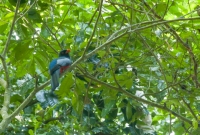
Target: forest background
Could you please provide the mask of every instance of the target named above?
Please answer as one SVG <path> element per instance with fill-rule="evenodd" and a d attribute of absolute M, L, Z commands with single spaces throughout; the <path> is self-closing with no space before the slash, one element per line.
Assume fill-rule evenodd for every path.
<path fill-rule="evenodd" d="M 200 0 L 178 0 L 174 1 L 166 0 L 7 0 L 1 0 L 0 7 L 0 59 L 1 63 L 0 68 L 0 133 L 7 135 L 17 134 L 20 135 L 32 135 L 93 134 L 101 135 L 118 134 L 134 134 L 139 135 L 156 134 L 160 135 L 169 134 L 174 135 L 190 134 L 194 135 L 199 133 L 200 92 L 199 71 L 200 48 L 199 44 L 200 20 Z M 71 50 L 70 54 L 73 62 L 71 66 L 60 79 L 61 84 L 56 93 L 59 98 L 59 103 L 44 109 L 41 104 L 36 100 L 35 95 L 38 91 L 42 90 L 49 91 L 50 87 L 49 82 L 50 76 L 48 72 L 48 66 L 51 60 L 57 57 L 59 51 L 67 48 Z"/>

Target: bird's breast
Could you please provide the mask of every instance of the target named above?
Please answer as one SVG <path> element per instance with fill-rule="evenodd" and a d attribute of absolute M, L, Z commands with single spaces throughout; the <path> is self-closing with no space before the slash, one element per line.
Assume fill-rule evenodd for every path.
<path fill-rule="evenodd" d="M 70 67 L 68 66 L 62 66 L 60 69 L 60 74 L 61 74 L 68 68 Z"/>

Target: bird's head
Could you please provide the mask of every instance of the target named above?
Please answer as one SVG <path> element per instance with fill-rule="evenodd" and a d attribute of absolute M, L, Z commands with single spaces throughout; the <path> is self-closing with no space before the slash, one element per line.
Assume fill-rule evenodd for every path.
<path fill-rule="evenodd" d="M 59 56 L 59 57 L 63 56 L 64 57 L 70 58 L 69 54 L 70 50 L 71 49 L 66 49 L 68 50 L 64 50 L 60 51 Z"/>

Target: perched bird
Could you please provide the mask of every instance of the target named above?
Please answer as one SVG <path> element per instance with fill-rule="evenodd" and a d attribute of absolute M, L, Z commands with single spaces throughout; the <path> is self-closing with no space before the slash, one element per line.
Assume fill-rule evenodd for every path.
<path fill-rule="evenodd" d="M 67 50 L 63 50 L 59 53 L 59 57 L 57 59 L 53 59 L 49 65 L 49 72 L 51 76 L 51 92 L 45 91 L 47 90 L 42 90 L 36 93 L 36 98 L 40 103 L 43 109 L 47 108 L 48 106 L 52 106 L 58 103 L 58 99 L 54 92 L 55 90 L 59 85 L 59 78 L 62 73 L 71 65 L 72 61 L 71 61 L 69 53 L 70 51 L 68 48 Z"/>
<path fill-rule="evenodd" d="M 57 59 L 53 59 L 49 65 L 49 72 L 51 76 L 51 91 L 53 92 L 59 85 L 59 78 L 62 73 L 71 65 L 72 61 L 71 61 L 69 53 L 70 51 L 68 48 L 67 50 L 63 50 L 59 53 L 59 57 Z"/>

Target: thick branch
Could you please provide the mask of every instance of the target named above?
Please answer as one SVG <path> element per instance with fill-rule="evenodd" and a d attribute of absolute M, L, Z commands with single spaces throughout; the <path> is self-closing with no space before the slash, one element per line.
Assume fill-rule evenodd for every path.
<path fill-rule="evenodd" d="M 4 50 L 1 56 L 0 56 L 3 66 L 5 72 L 6 80 L 6 86 L 5 84 L 6 88 L 5 86 L 4 99 L 3 106 L 1 110 L 1 114 L 3 118 L 7 118 L 8 116 L 8 107 L 10 103 L 10 99 L 11 91 L 10 83 L 9 74 L 5 58 L 6 58 L 6 54 L 8 50 L 8 48 L 12 34 L 14 28 L 15 22 L 17 15 L 18 9 L 20 5 L 20 0 L 18 0 L 17 3 L 15 13 L 11 27 L 7 40 L 5 46 Z"/>
<path fill-rule="evenodd" d="M 2 55 L 0 55 L 0 58 L 2 62 L 5 73 L 6 78 L 6 82 L 4 86 L 5 86 L 4 89 L 5 87 L 4 98 L 3 107 L 1 109 L 1 114 L 3 119 L 1 123 L 0 124 L 0 134 L 10 122 L 11 121 L 7 118 L 9 117 L 8 110 L 10 102 L 11 89 L 10 82 L 9 74 L 6 62 L 6 54 L 8 50 L 8 48 L 12 34 L 14 28 L 15 22 L 17 15 L 18 9 L 20 5 L 20 0 L 18 0 L 16 6 L 15 14 L 13 20 L 9 34 L 6 42 L 5 47 L 3 51 Z M 1 81 L 2 83 L 2 80 Z"/>
<path fill-rule="evenodd" d="M 11 89 L 10 84 L 9 73 L 7 67 L 6 62 L 4 58 L 5 57 L 0 56 L 3 66 L 6 78 L 6 85 L 4 94 L 4 98 L 3 107 L 1 109 L 1 114 L 3 118 L 9 117 L 8 116 L 8 112 L 7 112 L 9 107 L 10 101 Z"/>

